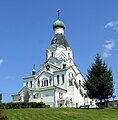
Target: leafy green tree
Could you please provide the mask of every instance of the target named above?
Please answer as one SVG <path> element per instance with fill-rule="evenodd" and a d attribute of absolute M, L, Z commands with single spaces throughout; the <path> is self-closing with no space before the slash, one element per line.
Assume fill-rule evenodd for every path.
<path fill-rule="evenodd" d="M 100 101 L 100 107 L 102 107 L 102 100 L 106 101 L 107 100 L 111 97 L 112 97 L 114 90 L 113 79 L 111 67 L 109 70 L 105 62 L 103 62 L 103 61 L 99 54 L 97 54 L 95 58 L 95 63 L 93 64 L 92 65 L 88 71 L 87 80 L 88 81 L 85 81 L 84 85 L 87 91 L 88 96 L 93 99 L 99 99 Z"/>
<path fill-rule="evenodd" d="M 0 92 L 0 104 L 2 100 L 2 94 Z"/>

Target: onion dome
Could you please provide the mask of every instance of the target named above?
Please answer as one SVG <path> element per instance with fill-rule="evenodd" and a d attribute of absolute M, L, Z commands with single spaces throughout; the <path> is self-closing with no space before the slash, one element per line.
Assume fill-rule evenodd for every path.
<path fill-rule="evenodd" d="M 63 21 L 59 19 L 55 21 L 53 25 L 53 29 L 60 27 L 64 29 L 65 29 L 65 25 Z"/>
<path fill-rule="evenodd" d="M 36 73 L 35 65 L 33 65 L 32 75 L 35 75 Z"/>

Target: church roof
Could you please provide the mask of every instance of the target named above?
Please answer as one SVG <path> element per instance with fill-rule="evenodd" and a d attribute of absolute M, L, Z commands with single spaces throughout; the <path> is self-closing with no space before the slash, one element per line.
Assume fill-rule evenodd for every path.
<path fill-rule="evenodd" d="M 59 45 L 63 45 L 65 48 L 69 47 L 69 45 L 64 35 L 62 34 L 55 34 L 52 40 L 51 45 L 56 44 L 59 46 Z"/>

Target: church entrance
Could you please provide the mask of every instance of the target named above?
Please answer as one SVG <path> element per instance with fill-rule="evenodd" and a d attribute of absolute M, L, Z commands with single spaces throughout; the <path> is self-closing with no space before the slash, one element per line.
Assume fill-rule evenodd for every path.
<path fill-rule="evenodd" d="M 58 100 L 58 107 L 60 108 L 64 107 L 64 100 L 60 100 L 59 102 Z"/>
<path fill-rule="evenodd" d="M 61 107 L 63 107 L 63 104 L 61 103 L 58 105 Z"/>

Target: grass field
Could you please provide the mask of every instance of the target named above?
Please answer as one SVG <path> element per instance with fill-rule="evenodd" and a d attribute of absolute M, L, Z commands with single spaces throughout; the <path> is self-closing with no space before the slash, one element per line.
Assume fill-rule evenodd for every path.
<path fill-rule="evenodd" d="M 82 109 L 66 108 L 62 108 L 58 109 L 54 108 L 35 108 L 31 109 L 7 109 L 3 110 L 4 114 L 8 117 L 8 120 L 118 120 L 118 109 L 111 109 L 113 108 L 107 109 Z"/>

